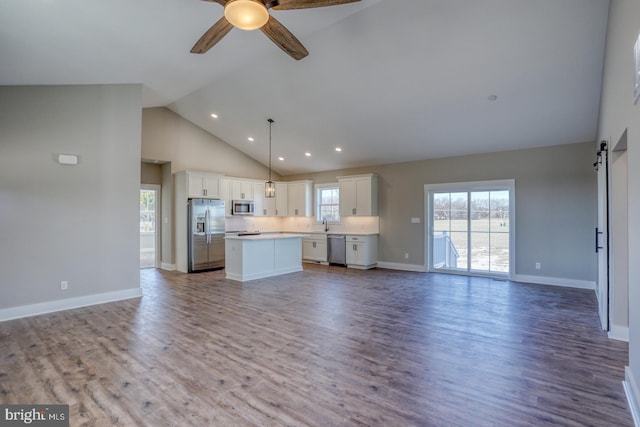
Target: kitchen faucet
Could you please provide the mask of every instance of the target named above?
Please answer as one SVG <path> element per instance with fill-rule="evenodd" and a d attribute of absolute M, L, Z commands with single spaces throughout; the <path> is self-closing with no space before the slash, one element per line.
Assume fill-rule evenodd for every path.
<path fill-rule="evenodd" d="M 326 226 L 325 227 L 324 231 L 326 232 L 330 231 L 329 230 L 328 222 L 326 218 L 323 218 L 322 220 L 322 224 Z"/>

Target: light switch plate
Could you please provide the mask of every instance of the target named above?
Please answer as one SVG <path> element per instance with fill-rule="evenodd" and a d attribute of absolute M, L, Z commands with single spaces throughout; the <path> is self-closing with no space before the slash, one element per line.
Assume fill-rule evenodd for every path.
<path fill-rule="evenodd" d="M 420 218 L 416 217 L 412 217 L 411 219 L 411 223 L 417 224 L 420 223 Z"/>
<path fill-rule="evenodd" d="M 57 159 L 59 164 L 66 165 L 77 165 L 79 160 L 77 155 L 69 154 L 59 154 Z"/>

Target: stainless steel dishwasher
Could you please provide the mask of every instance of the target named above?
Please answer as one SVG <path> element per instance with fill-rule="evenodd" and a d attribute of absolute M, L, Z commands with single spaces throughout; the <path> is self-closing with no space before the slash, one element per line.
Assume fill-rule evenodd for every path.
<path fill-rule="evenodd" d="M 327 235 L 328 247 L 328 263 L 338 265 L 346 265 L 346 239 L 345 235 L 330 234 Z"/>

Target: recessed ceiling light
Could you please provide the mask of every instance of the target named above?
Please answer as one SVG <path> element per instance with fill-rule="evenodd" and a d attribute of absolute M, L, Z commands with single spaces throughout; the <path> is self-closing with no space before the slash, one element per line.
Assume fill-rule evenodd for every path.
<path fill-rule="evenodd" d="M 278 157 L 278 160 L 283 161 L 284 161 L 284 157 Z"/>
<path fill-rule="evenodd" d="M 341 152 L 342 150 L 342 148 L 340 147 L 336 147 L 335 150 L 337 152 Z"/>
<path fill-rule="evenodd" d="M 311 155 L 311 153 L 309 152 L 305 152 L 305 156 L 310 157 Z"/>
<path fill-rule="evenodd" d="M 254 142 L 254 138 L 252 137 L 248 137 L 248 141 L 253 142 Z"/>
<path fill-rule="evenodd" d="M 217 117 L 219 116 L 215 113 L 211 113 L 211 117 L 215 119 L 219 118 Z"/>

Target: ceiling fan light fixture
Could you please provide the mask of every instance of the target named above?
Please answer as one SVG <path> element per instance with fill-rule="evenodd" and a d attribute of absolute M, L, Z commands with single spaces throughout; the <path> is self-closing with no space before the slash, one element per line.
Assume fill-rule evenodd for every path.
<path fill-rule="evenodd" d="M 225 5 L 224 12 L 225 17 L 233 26 L 243 30 L 255 30 L 260 28 L 268 22 L 269 18 L 269 13 L 266 7 L 261 1 L 253 0 L 231 0 Z"/>

